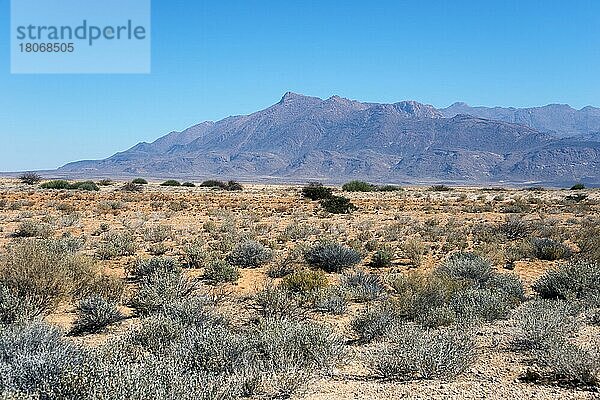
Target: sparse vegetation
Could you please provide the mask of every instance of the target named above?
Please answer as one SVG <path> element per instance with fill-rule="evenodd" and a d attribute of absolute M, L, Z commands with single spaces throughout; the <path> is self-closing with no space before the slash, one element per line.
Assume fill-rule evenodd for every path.
<path fill-rule="evenodd" d="M 457 387 L 484 397 L 493 394 L 537 397 L 549 392 L 558 397 L 593 396 L 599 387 L 598 330 L 600 326 L 599 192 L 595 189 L 534 191 L 461 188 L 433 193 L 426 188 L 406 187 L 402 193 L 348 194 L 359 207 L 351 215 L 324 212 L 321 204 L 334 198 L 335 189 L 316 184 L 298 187 L 254 185 L 234 195 L 223 192 L 228 182 L 205 185 L 218 191 L 147 187 L 145 191 L 123 190 L 115 183 L 99 192 L 45 191 L 26 187 L 13 180 L 0 193 L 1 246 L 0 267 L 0 393 L 7 398 L 82 399 L 147 398 L 167 399 L 301 398 L 309 381 L 318 397 L 323 385 L 341 397 L 368 381 L 360 395 L 371 398 L 375 391 L 403 395 L 414 387 L 381 382 L 418 380 L 423 395 L 455 396 Z M 579 193 L 588 196 L 580 202 L 567 198 Z M 345 378 L 348 371 L 356 375 L 356 382 Z M 333 380 L 330 375 L 334 366 L 340 368 Z M 374 192 L 388 191 L 373 184 Z M 450 385 L 439 381 L 458 380 Z"/>
<path fill-rule="evenodd" d="M 137 185 L 144 185 L 148 184 L 148 181 L 146 179 L 142 178 L 136 178 L 132 180 L 131 183 Z"/>

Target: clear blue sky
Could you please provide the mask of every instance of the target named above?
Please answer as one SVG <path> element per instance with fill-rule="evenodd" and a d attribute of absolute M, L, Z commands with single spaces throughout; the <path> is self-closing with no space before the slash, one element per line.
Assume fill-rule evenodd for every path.
<path fill-rule="evenodd" d="M 181 130 L 197 122 L 252 112 L 273 104 L 288 90 L 326 98 L 334 94 L 365 101 L 390 102 L 411 99 L 441 107 L 462 100 L 472 105 L 532 106 L 550 103 L 567 103 L 578 108 L 588 105 L 600 106 L 600 0 L 556 1 L 552 0 L 426 1 L 307 1 L 191 1 L 154 0 L 152 8 L 152 73 L 148 75 L 10 75 L 9 44 L 9 0 L 0 0 L 0 171 L 54 168 L 70 161 L 105 157 L 143 141 L 151 141 L 173 130 Z"/>

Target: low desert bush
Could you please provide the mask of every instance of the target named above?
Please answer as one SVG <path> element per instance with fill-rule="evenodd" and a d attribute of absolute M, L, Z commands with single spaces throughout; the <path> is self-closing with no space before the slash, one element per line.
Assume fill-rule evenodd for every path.
<path fill-rule="evenodd" d="M 88 333 L 97 333 L 101 332 L 109 325 L 123 319 L 123 314 L 117 309 L 117 304 L 106 299 L 100 296 L 94 296 L 81 299 L 77 305 L 77 317 L 74 323 L 71 333 L 77 335 Z"/>
<path fill-rule="evenodd" d="M 181 186 L 186 187 L 195 187 L 196 185 L 194 183 L 190 182 L 183 182 L 181 185 Z"/>
<path fill-rule="evenodd" d="M 209 281 L 214 284 L 225 283 L 231 283 L 235 282 L 239 279 L 240 275 L 239 269 L 225 260 L 219 259 L 213 259 L 207 263 L 204 271 L 203 278 Z"/>
<path fill-rule="evenodd" d="M 585 189 L 585 185 L 582 183 L 576 183 L 569 189 L 572 190 L 581 190 Z"/>
<path fill-rule="evenodd" d="M 40 187 L 43 189 L 70 189 L 71 186 L 69 182 L 65 180 L 51 180 L 53 181 L 48 181 L 41 184 Z"/>
<path fill-rule="evenodd" d="M 127 182 L 121 186 L 120 190 L 126 192 L 139 192 L 143 191 L 143 188 L 141 184 L 137 184 L 132 182 Z"/>
<path fill-rule="evenodd" d="M 376 186 L 366 182 L 357 180 L 356 180 L 345 183 L 342 187 L 343 192 L 344 191 L 351 192 L 371 192 L 376 190 Z"/>
<path fill-rule="evenodd" d="M 102 239 L 97 250 L 97 256 L 102 259 L 109 259 L 136 254 L 137 246 L 134 236 L 129 232 L 126 231 L 121 233 L 115 232 L 107 232 L 102 235 Z"/>
<path fill-rule="evenodd" d="M 196 239 L 192 241 L 185 244 L 183 248 L 183 259 L 186 267 L 191 268 L 201 268 L 204 264 L 208 256 L 208 252 L 205 250 L 203 241 L 199 239 Z"/>
<path fill-rule="evenodd" d="M 154 274 L 158 274 L 181 273 L 181 268 L 179 265 L 174 259 L 166 257 L 153 257 L 149 259 L 139 259 L 125 269 L 129 273 L 127 274 L 137 280 L 147 277 Z"/>
<path fill-rule="evenodd" d="M 431 186 L 426 190 L 430 191 L 443 192 L 450 191 L 453 189 L 445 185 L 434 185 L 432 186 Z"/>
<path fill-rule="evenodd" d="M 19 180 L 23 183 L 29 185 L 34 185 L 39 183 L 42 179 L 40 175 L 34 172 L 26 172 L 19 176 Z"/>
<path fill-rule="evenodd" d="M 156 271 L 147 276 L 143 276 L 140 280 L 137 292 L 133 296 L 131 300 L 131 305 L 141 315 L 147 315 L 159 311 L 167 305 L 173 302 L 189 296 L 196 290 L 197 286 L 196 281 L 188 279 L 180 269 L 176 271 Z"/>
<path fill-rule="evenodd" d="M 390 249 L 384 248 L 376 251 L 373 255 L 368 265 L 373 268 L 387 268 L 391 266 L 394 255 Z"/>
<path fill-rule="evenodd" d="M 314 201 L 317 200 L 327 199 L 333 196 L 332 189 L 328 187 L 323 186 L 323 184 L 316 182 L 311 182 L 302 188 L 302 195 L 307 198 Z"/>
<path fill-rule="evenodd" d="M 313 268 L 319 268 L 327 272 L 334 272 L 338 273 L 349 267 L 358 264 L 362 258 L 358 252 L 351 248 L 342 245 L 338 243 L 328 242 L 322 242 L 313 245 L 305 251 L 304 256 L 305 261 Z"/>
<path fill-rule="evenodd" d="M 303 300 L 299 298 L 289 291 L 282 287 L 276 286 L 269 281 L 254 297 L 255 307 L 258 314 L 266 318 L 283 319 L 304 319 L 306 313 L 301 304 Z"/>
<path fill-rule="evenodd" d="M 143 229 L 142 234 L 145 241 L 156 243 L 162 242 L 169 239 L 173 236 L 173 226 L 164 224 L 159 224 Z"/>
<path fill-rule="evenodd" d="M 131 183 L 138 185 L 143 185 L 148 184 L 148 181 L 146 179 L 142 178 L 136 178 L 132 180 Z"/>
<path fill-rule="evenodd" d="M 282 288 L 296 294 L 305 295 L 312 294 L 324 289 L 328 286 L 328 282 L 326 274 L 320 270 L 298 270 L 284 277 L 281 283 Z"/>
<path fill-rule="evenodd" d="M 545 379 L 578 386 L 584 385 L 593 387 L 597 387 L 600 382 L 600 350 L 595 342 L 591 349 L 581 347 L 574 343 L 560 339 L 559 341 L 551 342 L 546 347 L 533 351 L 533 358 L 538 366 L 543 367 L 535 375 Z M 531 376 L 531 369 L 529 372 Z"/>
<path fill-rule="evenodd" d="M 34 319 L 39 312 L 31 302 L 28 297 L 19 296 L 14 290 L 0 284 L 0 326 L 16 323 L 23 323 Z"/>
<path fill-rule="evenodd" d="M 0 286 L 5 288 L 11 295 L 30 305 L 33 315 L 45 314 L 54 310 L 62 300 L 69 300 L 79 295 L 98 275 L 96 266 L 92 260 L 66 252 L 53 240 L 42 241 L 33 239 L 25 239 L 9 246 L 5 255 L 0 263 Z"/>
<path fill-rule="evenodd" d="M 100 190 L 97 184 L 92 181 L 84 181 L 80 182 L 76 182 L 70 185 L 71 186 L 67 189 L 73 190 L 92 191 L 98 191 Z"/>
<path fill-rule="evenodd" d="M 401 191 L 405 190 L 402 187 L 394 185 L 382 185 L 377 187 L 377 191 L 384 192 L 392 192 Z"/>
<path fill-rule="evenodd" d="M 396 327 L 387 334 L 388 342 L 375 353 L 372 362 L 372 367 L 376 375 L 389 379 L 399 380 L 432 379 L 451 380 L 463 373 L 473 364 L 476 358 L 475 342 L 469 333 L 458 329 L 426 330 L 413 326 L 406 325 Z"/>
<path fill-rule="evenodd" d="M 320 204 L 324 210 L 330 213 L 335 214 L 348 214 L 355 210 L 356 210 L 356 206 L 347 198 L 342 196 L 333 196 L 321 200 Z"/>
<path fill-rule="evenodd" d="M 179 181 L 175 180 L 167 180 L 160 184 L 160 186 L 173 186 L 177 187 L 182 185 L 181 184 Z"/>
<path fill-rule="evenodd" d="M 564 244 L 548 238 L 533 238 L 532 241 L 533 249 L 535 257 L 541 260 L 547 260 L 551 261 L 569 258 L 571 256 L 571 252 L 569 248 Z"/>
<path fill-rule="evenodd" d="M 580 261 L 571 261 L 548 269 L 532 286 L 533 290 L 539 294 L 541 298 L 550 299 L 579 300 L 593 299 L 600 296 L 600 264 L 594 262 Z"/>
<path fill-rule="evenodd" d="M 23 221 L 19 226 L 15 232 L 13 233 L 13 237 L 26 238 L 30 238 L 34 237 L 45 238 L 52 236 L 53 232 L 53 228 L 49 224 L 41 222 L 35 221 Z"/>
<path fill-rule="evenodd" d="M 351 321 L 350 325 L 353 331 L 358 335 L 358 339 L 362 342 L 369 342 L 382 337 L 392 330 L 401 320 L 398 311 L 397 305 L 391 302 L 387 301 L 373 306 L 369 306 L 354 317 Z"/>
<path fill-rule="evenodd" d="M 348 297 L 357 302 L 365 302 L 379 299 L 385 295 L 385 287 L 381 279 L 380 275 L 367 273 L 361 270 L 355 270 L 353 271 L 348 271 L 343 273 L 340 279 L 340 286 L 342 290 L 348 294 Z"/>
<path fill-rule="evenodd" d="M 232 265 L 244 268 L 256 268 L 271 260 L 273 255 L 273 251 L 258 242 L 252 241 L 246 241 L 236 246 L 226 257 L 226 261 Z"/>
<path fill-rule="evenodd" d="M 548 346 L 549 343 L 564 340 L 580 328 L 581 322 L 577 317 L 578 309 L 571 303 L 565 301 L 549 300 L 535 300 L 524 303 L 520 308 L 515 311 L 514 318 L 518 332 L 515 338 L 515 346 L 526 349 L 540 349 Z"/>
<path fill-rule="evenodd" d="M 532 229 L 531 225 L 527 222 L 519 218 L 507 218 L 504 222 L 498 225 L 497 229 L 501 232 L 510 240 L 522 239 L 527 237 L 531 233 Z"/>

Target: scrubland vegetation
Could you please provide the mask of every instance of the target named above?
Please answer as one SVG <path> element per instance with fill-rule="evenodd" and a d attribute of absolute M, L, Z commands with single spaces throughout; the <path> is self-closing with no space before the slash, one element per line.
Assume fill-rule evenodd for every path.
<path fill-rule="evenodd" d="M 572 190 L 536 190 L 379 186 L 355 180 L 339 188 L 313 183 L 302 186 L 260 186 L 218 181 L 148 183 L 143 177 L 127 183 L 47 181 L 40 184 L 37 175 L 0 181 L 0 391 L 3 399 L 155 399 L 324 398 L 390 398 L 408 395 L 420 398 L 483 397 L 592 398 L 598 395 L 600 375 L 600 191 L 575 185 Z"/>

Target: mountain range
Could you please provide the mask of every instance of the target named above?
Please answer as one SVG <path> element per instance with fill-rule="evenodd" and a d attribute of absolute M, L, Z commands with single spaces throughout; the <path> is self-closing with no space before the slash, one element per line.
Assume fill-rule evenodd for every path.
<path fill-rule="evenodd" d="M 83 176 L 199 178 L 237 179 L 251 181 L 290 181 L 320 180 L 333 183 L 354 179 L 393 183 L 452 182 L 469 184 L 482 183 L 531 183 L 566 184 L 576 182 L 600 184 L 600 109 L 591 107 L 576 110 L 566 105 L 554 105 L 532 108 L 471 107 L 463 103 L 456 103 L 447 108 L 440 109 L 413 101 L 404 101 L 392 104 L 366 103 L 333 96 L 325 100 L 288 92 L 275 105 L 249 115 L 234 116 L 215 122 L 203 122 L 180 132 L 172 132 L 150 143 L 143 142 L 103 160 L 78 161 L 59 168 L 56 173 L 65 176 Z"/>

